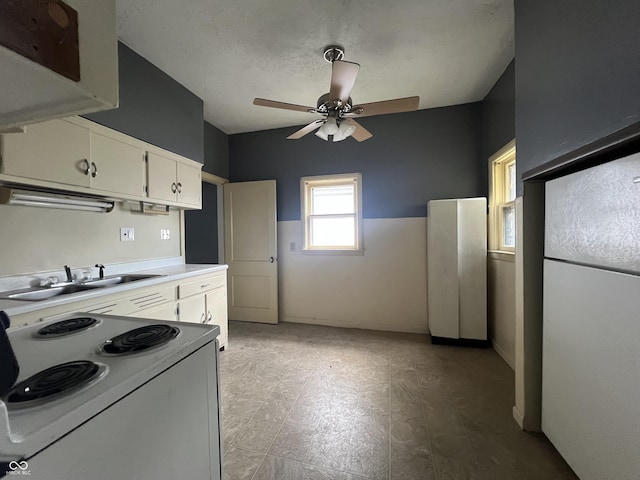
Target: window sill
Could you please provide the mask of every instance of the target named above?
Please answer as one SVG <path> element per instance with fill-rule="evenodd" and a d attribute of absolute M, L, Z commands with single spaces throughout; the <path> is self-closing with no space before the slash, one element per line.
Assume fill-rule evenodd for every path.
<path fill-rule="evenodd" d="M 515 261 L 515 252 L 503 251 L 493 250 L 489 250 L 487 253 L 488 257 L 492 259 L 511 262 L 514 263 Z"/>
<path fill-rule="evenodd" d="M 303 255 L 318 256 L 364 256 L 364 249 L 352 250 L 332 250 L 330 249 L 326 250 L 306 249 L 302 249 L 301 252 Z"/>

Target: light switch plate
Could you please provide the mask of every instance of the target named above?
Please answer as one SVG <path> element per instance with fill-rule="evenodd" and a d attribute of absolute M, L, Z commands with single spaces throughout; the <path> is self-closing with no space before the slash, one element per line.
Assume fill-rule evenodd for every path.
<path fill-rule="evenodd" d="M 120 240 L 123 241 L 134 241 L 135 238 L 134 233 L 134 228 L 132 227 L 121 227 L 120 230 Z"/>
<path fill-rule="evenodd" d="M 170 230 L 168 229 L 161 229 L 161 239 L 164 240 L 170 240 Z"/>

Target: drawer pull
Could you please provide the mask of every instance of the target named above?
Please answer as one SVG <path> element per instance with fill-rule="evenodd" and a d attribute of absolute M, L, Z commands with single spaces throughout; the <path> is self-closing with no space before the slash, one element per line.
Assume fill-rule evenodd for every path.
<path fill-rule="evenodd" d="M 203 288 L 203 289 L 209 286 L 209 284 L 207 283 L 202 285 L 201 284 L 201 288 Z"/>

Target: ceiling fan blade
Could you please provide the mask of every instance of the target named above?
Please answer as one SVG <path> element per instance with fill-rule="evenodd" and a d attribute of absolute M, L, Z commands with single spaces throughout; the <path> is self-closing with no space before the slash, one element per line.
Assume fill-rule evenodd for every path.
<path fill-rule="evenodd" d="M 325 120 L 321 119 L 322 120 L 317 120 L 309 124 L 290 135 L 286 139 L 299 139 L 318 128 L 323 124 Z"/>
<path fill-rule="evenodd" d="M 253 102 L 254 105 L 289 110 L 305 112 L 314 113 L 315 108 L 311 107 L 298 105 L 275 101 L 259 98 L 255 98 Z"/>
<path fill-rule="evenodd" d="M 331 85 L 329 99 L 332 100 L 340 99 L 344 103 L 348 101 L 356 79 L 360 66 L 359 64 L 345 61 L 334 61 L 332 64 L 332 70 Z"/>
<path fill-rule="evenodd" d="M 354 120 L 350 119 L 351 124 L 357 128 L 354 131 L 351 135 L 353 138 L 359 142 L 365 141 L 373 136 L 371 133 L 360 124 Z"/>
<path fill-rule="evenodd" d="M 419 96 L 412 97 L 408 97 L 390 100 L 357 105 L 352 108 L 351 112 L 344 115 L 351 117 L 362 117 L 403 112 L 414 111 L 418 109 L 419 103 Z M 357 113 L 359 109 L 363 109 L 362 113 Z"/>

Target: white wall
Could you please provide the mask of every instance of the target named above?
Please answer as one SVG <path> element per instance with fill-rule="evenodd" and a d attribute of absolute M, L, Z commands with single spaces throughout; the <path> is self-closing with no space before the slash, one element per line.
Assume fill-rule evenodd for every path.
<path fill-rule="evenodd" d="M 422 333 L 428 332 L 427 311 L 426 217 L 411 218 L 364 219 L 364 237 L 365 253 L 361 256 L 329 256 L 305 255 L 299 250 L 303 243 L 302 223 L 298 221 L 278 222 L 279 291 L 280 301 L 280 317 L 281 321 L 380 330 Z M 296 251 L 290 251 L 291 241 L 296 243 Z"/>
<path fill-rule="evenodd" d="M 60 271 L 66 263 L 73 268 L 92 266 L 97 263 L 113 263 L 137 261 L 148 259 L 180 256 L 180 227 L 179 212 L 173 211 L 167 216 L 143 215 L 130 212 L 127 207 L 118 206 L 111 212 L 106 214 L 100 213 L 0 205 L 0 277 L 53 270 Z M 131 242 L 120 242 L 120 226 L 135 227 L 135 240 Z M 171 240 L 160 240 L 160 229 L 171 229 Z"/>
<path fill-rule="evenodd" d="M 515 256 L 510 254 L 497 254 L 489 253 L 488 260 L 488 320 L 489 334 L 493 346 L 496 351 L 512 369 L 515 369 L 515 329 L 516 325 L 515 292 Z"/>

